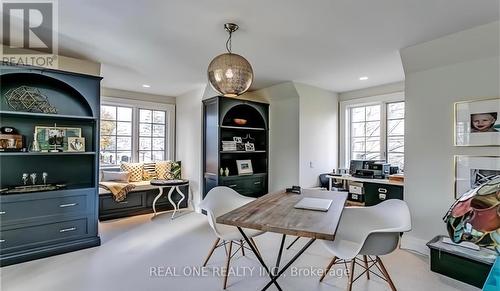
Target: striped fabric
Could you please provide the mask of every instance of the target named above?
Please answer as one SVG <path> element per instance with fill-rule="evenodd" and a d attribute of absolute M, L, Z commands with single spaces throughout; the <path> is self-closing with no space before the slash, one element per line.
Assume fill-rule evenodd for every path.
<path fill-rule="evenodd" d="M 143 180 L 149 180 L 157 178 L 156 165 L 156 163 L 154 162 L 143 163 Z"/>

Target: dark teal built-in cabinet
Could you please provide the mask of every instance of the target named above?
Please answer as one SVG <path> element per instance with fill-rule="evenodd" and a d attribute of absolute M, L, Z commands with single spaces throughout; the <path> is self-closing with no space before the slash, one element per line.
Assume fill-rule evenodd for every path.
<path fill-rule="evenodd" d="M 0 123 L 2 127 L 13 127 L 24 137 L 24 146 L 27 150 L 32 142 L 36 126 L 71 128 L 81 129 L 81 137 L 85 138 L 85 149 L 80 152 L 58 152 L 0 151 L 0 238 L 0 266 L 8 265 L 76 250 L 101 245 L 98 233 L 98 170 L 100 95 L 100 77 L 25 66 L 13 66 L 3 64 L 1 68 L 0 83 Z M 56 113 L 27 112 L 13 109 L 7 102 L 6 95 L 8 91 L 22 86 L 37 89 L 57 111 Z M 42 172 L 48 173 L 46 183 L 60 186 L 57 190 L 22 193 L 6 193 L 4 190 L 23 185 L 22 177 L 23 173 L 37 173 L 37 184 L 42 184 Z"/>
<path fill-rule="evenodd" d="M 243 195 L 251 197 L 259 197 L 268 193 L 269 151 L 269 104 L 219 96 L 202 101 L 204 105 L 203 118 L 203 174 L 204 178 L 203 189 L 203 198 L 214 186 L 226 186 L 231 188 Z M 241 148 L 229 150 L 223 148 L 223 142 L 232 141 L 236 137 L 241 138 L 243 142 L 251 142 L 254 146 L 252 150 Z M 250 161 L 254 173 L 245 175 L 238 175 L 237 160 Z M 246 124 L 239 124 L 234 121 L 240 119 L 246 120 Z"/>

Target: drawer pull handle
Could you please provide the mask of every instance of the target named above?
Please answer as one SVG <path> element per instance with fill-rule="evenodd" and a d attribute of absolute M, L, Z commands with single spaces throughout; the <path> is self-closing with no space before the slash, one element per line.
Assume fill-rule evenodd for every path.
<path fill-rule="evenodd" d="M 261 184 L 261 182 L 254 182 L 255 185 Z"/>
<path fill-rule="evenodd" d="M 62 233 L 67 232 L 74 231 L 78 228 L 75 227 L 69 227 L 71 228 L 62 229 L 58 232 Z"/>
<path fill-rule="evenodd" d="M 78 205 L 77 203 L 70 203 L 68 204 L 62 204 L 58 206 L 61 208 L 70 207 Z"/>
<path fill-rule="evenodd" d="M 120 204 L 128 204 L 128 201 L 120 201 L 122 202 L 117 202 Z"/>
<path fill-rule="evenodd" d="M 0 211 L 0 215 L 6 214 L 6 212 L 4 211 Z"/>
<path fill-rule="evenodd" d="M 233 185 L 229 185 L 229 187 L 233 188 L 237 186 L 237 184 L 231 184 Z"/>
<path fill-rule="evenodd" d="M 4 239 L 0 239 L 0 243 L 4 243 L 6 241 Z"/>
<path fill-rule="evenodd" d="M 381 193 L 385 193 L 383 194 L 387 193 L 387 189 L 383 188 L 378 188 L 378 192 Z"/>

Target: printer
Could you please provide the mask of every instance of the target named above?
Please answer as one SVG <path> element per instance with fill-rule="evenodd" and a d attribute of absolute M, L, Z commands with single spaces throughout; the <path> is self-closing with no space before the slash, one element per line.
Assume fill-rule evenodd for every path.
<path fill-rule="evenodd" d="M 349 172 L 352 176 L 360 178 L 377 179 L 385 179 L 390 174 L 391 168 L 390 164 L 384 162 L 386 161 L 374 160 L 351 160 Z"/>

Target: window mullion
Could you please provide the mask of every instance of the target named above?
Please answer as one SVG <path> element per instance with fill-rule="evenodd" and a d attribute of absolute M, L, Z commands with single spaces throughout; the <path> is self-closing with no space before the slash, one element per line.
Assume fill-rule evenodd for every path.
<path fill-rule="evenodd" d="M 388 150 L 387 145 L 388 143 L 387 138 L 388 140 L 387 131 L 387 104 L 389 103 L 382 102 L 380 105 L 381 108 L 380 113 L 380 143 L 381 159 L 386 161 L 387 163 L 388 155 Z"/>
<path fill-rule="evenodd" d="M 139 145 L 139 126 L 138 109 L 137 107 L 133 107 L 132 116 L 132 161 L 134 162 L 138 162 L 139 160 L 139 155 L 138 151 Z"/>

